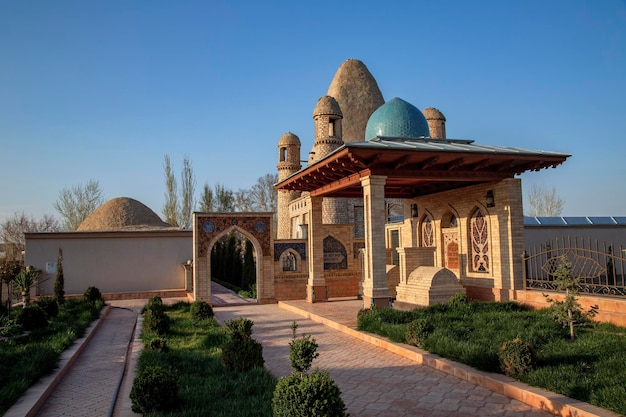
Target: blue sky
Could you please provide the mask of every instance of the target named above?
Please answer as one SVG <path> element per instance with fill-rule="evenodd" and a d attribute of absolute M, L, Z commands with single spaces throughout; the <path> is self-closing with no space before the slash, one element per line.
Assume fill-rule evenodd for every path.
<path fill-rule="evenodd" d="M 626 2 L 622 0 L 480 1 L 357 1 L 351 2 L 161 1 L 6 0 L 0 3 L 0 220 L 17 211 L 32 215 L 55 214 L 53 204 L 62 188 L 98 179 L 107 200 L 122 195 L 139 200 L 161 215 L 164 201 L 163 157 L 168 153 L 178 174 L 185 154 L 191 158 L 198 185 L 219 183 L 233 189 L 248 188 L 263 174 L 276 172 L 278 138 L 288 130 L 300 136 L 304 156 L 312 146 L 313 130 L 312 111 L 318 98 L 325 94 L 336 69 L 348 57 L 362 60 L 377 80 L 386 100 L 398 96 L 422 109 L 433 105 L 446 114 L 448 138 L 474 139 L 479 144 L 513 146 L 570 153 L 572 157 L 561 167 L 522 175 L 525 193 L 533 183 L 554 187 L 565 203 L 564 215 L 626 215 L 624 144 L 626 140 Z"/>

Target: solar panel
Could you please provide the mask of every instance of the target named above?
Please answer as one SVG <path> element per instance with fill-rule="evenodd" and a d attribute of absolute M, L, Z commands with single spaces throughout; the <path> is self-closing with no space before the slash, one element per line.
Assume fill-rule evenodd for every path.
<path fill-rule="evenodd" d="M 534 217 L 524 216 L 524 225 L 538 225 L 540 224 L 536 218 Z"/>
<path fill-rule="evenodd" d="M 599 225 L 611 225 L 615 224 L 615 221 L 610 217 L 589 217 L 589 218 L 592 223 L 592 224 Z"/>
<path fill-rule="evenodd" d="M 624 225 L 626 225 L 626 217 L 619 217 L 613 216 L 613 218 L 617 224 Z"/>
<path fill-rule="evenodd" d="M 563 217 L 564 221 L 569 225 L 586 225 L 590 224 L 590 222 L 587 217 Z"/>
<path fill-rule="evenodd" d="M 565 225 L 565 223 L 561 217 L 537 217 L 538 221 L 543 225 Z"/>

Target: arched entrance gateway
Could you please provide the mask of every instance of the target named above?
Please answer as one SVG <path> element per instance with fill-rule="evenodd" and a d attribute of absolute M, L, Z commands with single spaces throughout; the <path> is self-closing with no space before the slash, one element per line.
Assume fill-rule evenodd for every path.
<path fill-rule="evenodd" d="M 257 300 L 261 303 L 274 302 L 273 260 L 273 213 L 194 213 L 193 220 L 193 277 L 192 292 L 194 300 L 211 300 L 211 252 L 216 243 L 223 237 L 234 231 L 238 232 L 252 243 L 256 256 L 256 272 Z"/>

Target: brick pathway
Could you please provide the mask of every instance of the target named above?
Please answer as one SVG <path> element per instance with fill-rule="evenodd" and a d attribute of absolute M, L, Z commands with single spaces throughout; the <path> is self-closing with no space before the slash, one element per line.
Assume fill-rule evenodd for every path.
<path fill-rule="evenodd" d="M 80 417 L 107 416 L 122 373 L 126 351 L 135 322 L 137 314 L 130 310 L 119 308 L 113 308 L 73 366 L 57 386 L 36 416 L 65 416 Z"/>
<path fill-rule="evenodd" d="M 461 417 L 490 416 L 525 417 L 546 417 L 550 414 L 432 368 L 418 365 L 409 360 L 370 344 L 353 338 L 322 324 L 317 323 L 274 305 L 253 305 L 215 308 L 216 316 L 221 321 L 243 316 L 255 321 L 253 337 L 263 344 L 266 366 L 274 375 L 283 376 L 291 372 L 288 357 L 288 344 L 291 339 L 291 323 L 295 320 L 298 324 L 298 334 L 312 334 L 319 344 L 319 358 L 315 360 L 313 365 L 327 370 L 340 388 L 349 413 L 354 416 L 364 417 L 403 416 L 430 416 L 434 417 L 455 416 Z"/>

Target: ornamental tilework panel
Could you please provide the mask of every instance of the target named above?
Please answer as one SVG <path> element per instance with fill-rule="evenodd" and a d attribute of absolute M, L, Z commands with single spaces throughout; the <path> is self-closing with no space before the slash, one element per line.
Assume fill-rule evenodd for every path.
<path fill-rule="evenodd" d="M 324 259 L 324 270 L 347 269 L 347 255 L 346 250 L 343 244 L 332 236 L 329 236 L 324 239 L 323 243 Z"/>
<path fill-rule="evenodd" d="M 260 243 L 263 254 L 268 255 L 271 253 L 270 241 L 271 242 L 270 230 L 268 222 L 272 221 L 271 217 L 261 217 L 257 216 L 243 217 L 223 217 L 199 216 L 197 223 L 197 231 L 199 247 L 199 256 L 203 257 L 207 256 L 208 244 L 214 237 L 235 226 L 245 231 L 256 238 Z"/>
<path fill-rule="evenodd" d="M 306 243 L 290 242 L 288 243 L 274 243 L 274 260 L 277 261 L 279 260 L 281 255 L 288 249 L 292 249 L 300 255 L 301 261 L 306 259 Z"/>

